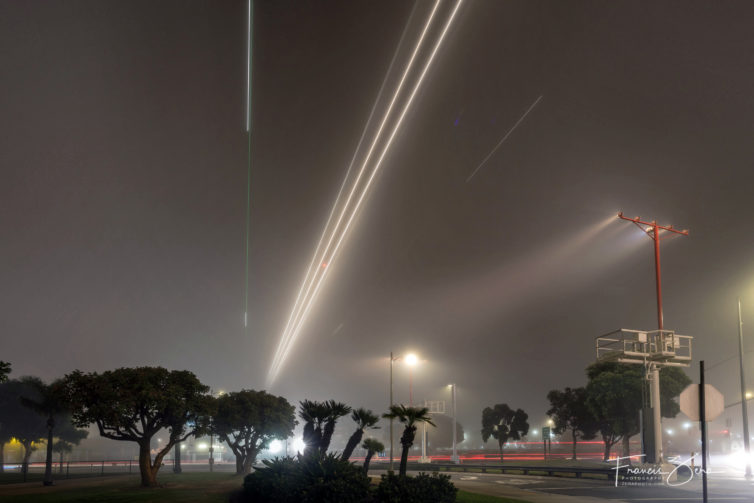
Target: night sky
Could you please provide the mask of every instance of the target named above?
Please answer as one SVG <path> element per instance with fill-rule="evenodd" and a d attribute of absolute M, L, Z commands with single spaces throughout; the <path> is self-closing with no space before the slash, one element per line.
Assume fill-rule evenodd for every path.
<path fill-rule="evenodd" d="M 388 354 L 414 350 L 425 360 L 413 373 L 414 400 L 451 398 L 445 384 L 457 382 L 460 422 L 478 436 L 482 407 L 503 402 L 528 411 L 533 428 L 544 420 L 549 389 L 585 385 L 584 368 L 594 360 L 594 338 L 617 328 L 656 329 L 653 244 L 637 227 L 616 217 L 618 211 L 690 230 L 690 235 L 661 242 L 665 327 L 694 337 L 694 379 L 699 358 L 711 365 L 737 353 L 736 296 L 742 296 L 746 337 L 754 334 L 754 244 L 754 140 L 754 3 L 743 1 L 465 1 L 441 49 L 282 372 L 269 391 L 290 399 L 334 399 L 383 412 L 388 405 Z M 0 12 L 0 359 L 12 362 L 15 376 L 32 374 L 50 380 L 72 370 L 99 371 L 123 366 L 156 365 L 191 370 L 215 390 L 261 389 L 301 281 L 413 6 L 407 1 L 255 1 L 254 21 L 249 328 L 244 329 L 247 138 L 245 128 L 246 2 L 126 1 L 2 2 Z M 738 375 L 736 360 L 711 369 L 708 378 L 734 402 Z M 468 176 L 540 95 L 538 105 L 468 182 Z M 408 372 L 395 364 L 396 401 L 408 402 Z M 432 3 L 420 0 L 407 33 L 411 44 Z"/>

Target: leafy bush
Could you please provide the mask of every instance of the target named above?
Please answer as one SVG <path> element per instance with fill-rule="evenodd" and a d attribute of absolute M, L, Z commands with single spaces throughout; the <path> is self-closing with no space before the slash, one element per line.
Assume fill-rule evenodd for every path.
<path fill-rule="evenodd" d="M 453 503 L 456 499 L 457 488 L 450 481 L 450 476 L 436 473 L 429 475 L 425 473 L 419 473 L 416 477 L 400 476 L 391 472 L 381 476 L 381 481 L 377 487 L 374 500 L 384 503 L 392 502 L 409 503 Z"/>
<path fill-rule="evenodd" d="M 322 457 L 317 455 L 294 458 L 277 458 L 263 462 L 265 466 L 246 476 L 244 480 L 243 500 L 247 502 L 304 503 L 361 503 L 369 499 L 369 481 L 361 468 L 333 454 L 328 454 Z"/>

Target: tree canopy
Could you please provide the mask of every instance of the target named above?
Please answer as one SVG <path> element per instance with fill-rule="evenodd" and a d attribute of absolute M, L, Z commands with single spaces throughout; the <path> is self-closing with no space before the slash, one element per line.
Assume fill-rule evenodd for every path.
<path fill-rule="evenodd" d="M 239 474 L 248 473 L 260 450 L 267 448 L 273 439 L 284 439 L 292 435 L 296 424 L 295 409 L 285 398 L 269 394 L 264 391 L 242 390 L 221 395 L 217 400 L 217 410 L 213 419 L 214 430 L 222 440 L 226 442 L 236 457 L 236 469 Z"/>
<path fill-rule="evenodd" d="M 586 391 L 584 387 L 574 388 L 566 387 L 563 391 L 555 390 L 550 391 L 547 396 L 551 406 L 547 413 L 552 419 L 554 423 L 553 432 L 557 434 L 562 434 L 566 431 L 570 431 L 572 438 L 572 458 L 576 459 L 577 442 L 579 438 L 586 440 L 594 438 L 599 430 L 599 425 L 594 415 L 586 402 Z"/>
<path fill-rule="evenodd" d="M 25 471 L 31 454 L 36 448 L 35 443 L 47 436 L 48 431 L 45 417 L 39 414 L 34 410 L 22 403 L 28 400 L 41 400 L 40 389 L 43 385 L 41 379 L 26 376 L 19 379 L 12 379 L 0 384 L 0 457 L 2 457 L 2 445 L 14 438 L 24 447 L 24 455 L 22 463 Z"/>
<path fill-rule="evenodd" d="M 597 420 L 605 447 L 604 459 L 609 458 L 610 448 L 619 441 L 623 441 L 623 455 L 628 456 L 629 439 L 640 432 L 639 412 L 642 407 L 642 390 L 645 385 L 645 371 L 642 365 L 623 364 L 612 362 L 598 362 L 587 367 L 586 371 L 589 382 L 586 388 L 587 404 Z M 680 411 L 678 403 L 674 400 L 692 380 L 678 367 L 665 367 L 660 370 L 660 388 L 661 416 L 670 418 L 675 417 Z"/>
<path fill-rule="evenodd" d="M 37 392 L 35 397 L 21 397 L 22 404 L 30 408 L 45 418 L 46 422 L 47 432 L 46 464 L 43 485 L 53 485 L 52 472 L 53 436 L 61 418 L 70 419 L 66 414 L 69 409 L 69 402 L 65 388 L 65 384 L 62 380 L 58 380 L 48 385 L 43 383 L 41 380 L 36 380 L 33 384 Z"/>
<path fill-rule="evenodd" d="M 200 419 L 208 416 L 207 410 L 212 407 L 211 398 L 207 394 L 209 388 L 200 382 L 194 374 L 188 371 L 170 371 L 161 367 L 139 367 L 135 368 L 121 368 L 99 374 L 76 371 L 66 376 L 69 397 L 71 401 L 74 424 L 82 427 L 95 423 L 101 436 L 114 440 L 136 442 L 139 446 L 139 463 L 143 486 L 156 486 L 156 476 L 164 457 L 174 445 L 190 436 L 201 432 L 203 425 Z M 162 429 L 167 429 L 168 440 L 158 451 L 153 461 L 150 452 L 151 438 Z"/>
<path fill-rule="evenodd" d="M 487 407 L 483 410 L 482 419 L 482 438 L 485 443 L 492 437 L 498 441 L 501 461 L 504 461 L 504 445 L 510 440 L 521 440 L 529 431 L 528 416 L 522 409 L 516 409 L 515 411 L 506 404 L 497 404 L 492 407 Z"/>
<path fill-rule="evenodd" d="M 11 364 L 7 362 L 3 361 L 0 361 L 0 383 L 6 382 L 11 371 Z"/>

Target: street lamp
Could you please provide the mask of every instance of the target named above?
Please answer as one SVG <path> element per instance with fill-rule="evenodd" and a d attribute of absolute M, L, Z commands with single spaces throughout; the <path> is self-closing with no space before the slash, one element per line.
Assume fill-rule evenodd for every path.
<path fill-rule="evenodd" d="M 741 311 L 741 302 L 739 297 L 738 302 L 738 319 L 739 351 L 740 378 L 743 427 L 743 437 L 747 463 L 746 462 L 745 477 L 749 481 L 752 477 L 752 471 L 750 459 L 750 448 L 748 422 L 748 408 L 747 399 L 750 398 L 750 394 L 745 392 L 745 379 L 743 359 L 744 350 L 743 349 L 743 325 Z"/>
<path fill-rule="evenodd" d="M 409 353 L 404 359 L 409 368 L 409 405 L 413 408 L 413 395 L 412 390 L 413 374 L 412 369 L 418 362 L 418 357 L 413 353 Z"/>
<path fill-rule="evenodd" d="M 457 454 L 456 433 L 457 428 L 456 423 L 456 385 L 457 384 L 453 383 L 448 385 L 451 389 L 452 401 L 452 451 L 451 462 L 457 464 L 460 462 L 459 458 Z"/>
<path fill-rule="evenodd" d="M 409 353 L 403 358 L 409 367 L 409 382 L 410 404 L 412 407 L 412 377 L 411 368 L 418 363 L 418 357 L 413 353 Z M 392 351 L 390 354 L 390 409 L 394 405 L 393 394 L 393 363 L 401 359 L 402 357 L 394 356 Z M 390 437 L 390 471 L 394 470 L 394 463 L 393 448 L 394 444 L 393 425 L 393 417 L 390 420 L 390 427 L 389 431 Z"/>

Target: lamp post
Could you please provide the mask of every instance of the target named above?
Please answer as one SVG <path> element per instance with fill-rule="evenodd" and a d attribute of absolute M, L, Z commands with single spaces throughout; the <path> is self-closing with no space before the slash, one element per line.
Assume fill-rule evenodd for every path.
<path fill-rule="evenodd" d="M 746 456 L 746 468 L 745 475 L 746 479 L 752 479 L 752 471 L 750 457 L 750 441 L 748 425 L 748 409 L 747 398 L 745 388 L 745 381 L 743 357 L 743 340 L 742 327 L 743 325 L 741 313 L 741 302 L 739 297 L 738 302 L 738 324 L 739 346 L 739 363 L 740 367 L 741 397 L 742 410 L 743 428 L 743 437 Z"/>
<path fill-rule="evenodd" d="M 453 383 L 448 385 L 451 387 L 452 415 L 452 451 L 451 462 L 457 464 L 460 462 L 459 458 L 457 454 L 457 443 L 456 436 L 457 432 L 456 419 L 456 385 L 457 384 Z"/>
<path fill-rule="evenodd" d="M 392 351 L 390 354 L 390 388 L 389 392 L 390 396 L 390 409 L 392 413 L 393 399 L 393 363 L 398 359 L 394 357 Z M 390 437 L 390 470 L 393 471 L 394 469 L 393 446 L 394 442 L 393 437 L 393 419 L 391 416 L 390 421 L 389 433 Z"/>

